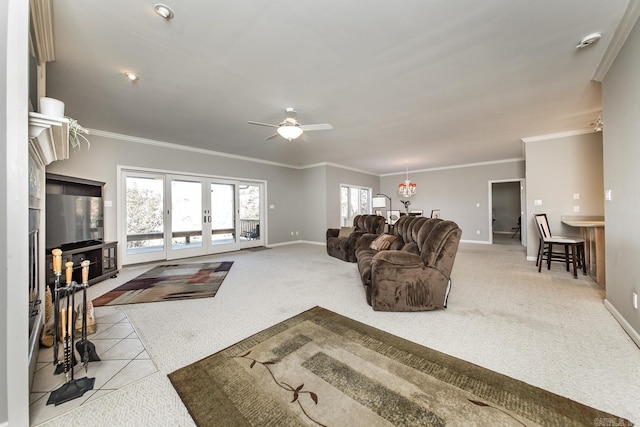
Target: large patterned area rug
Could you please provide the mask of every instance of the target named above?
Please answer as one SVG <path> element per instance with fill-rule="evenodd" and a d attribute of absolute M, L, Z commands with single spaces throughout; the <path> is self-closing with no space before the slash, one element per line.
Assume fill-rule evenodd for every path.
<path fill-rule="evenodd" d="M 556 426 L 633 425 L 627 421 L 525 383 L 405 340 L 319 307 L 315 307 L 208 357 L 169 374 L 169 378 L 198 426 L 282 426 L 305 425 L 328 426 L 510 426 Z"/>
<path fill-rule="evenodd" d="M 230 262 L 218 262 L 183 264 L 162 265 L 155 267 L 121 286 L 93 300 L 94 306 L 115 305 L 197 298 L 214 297 L 234 262 Z"/>

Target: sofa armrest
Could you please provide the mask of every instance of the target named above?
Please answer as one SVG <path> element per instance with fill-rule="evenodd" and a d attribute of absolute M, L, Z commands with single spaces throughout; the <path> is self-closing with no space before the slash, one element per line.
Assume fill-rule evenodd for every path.
<path fill-rule="evenodd" d="M 399 250 L 385 250 L 379 252 L 373 259 L 373 263 L 382 268 L 386 266 L 391 267 L 418 267 L 422 268 L 424 265 L 422 259 L 419 255 L 412 253 Z"/>
<path fill-rule="evenodd" d="M 435 268 L 424 265 L 420 256 L 402 251 L 382 251 L 373 257 L 371 275 L 370 304 L 375 311 L 416 311 L 429 310 L 446 307 L 450 286 L 450 279 L 440 271 Z"/>
<path fill-rule="evenodd" d="M 326 237 L 327 241 L 330 237 L 338 237 L 340 231 L 339 229 L 335 229 L 331 228 L 326 230 Z"/>

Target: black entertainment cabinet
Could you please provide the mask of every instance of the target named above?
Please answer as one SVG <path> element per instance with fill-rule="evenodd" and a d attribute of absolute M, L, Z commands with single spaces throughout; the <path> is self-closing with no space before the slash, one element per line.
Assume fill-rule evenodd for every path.
<path fill-rule="evenodd" d="M 105 242 L 104 238 L 103 199 L 102 201 L 104 183 L 79 178 L 50 174 L 46 174 L 46 247 L 47 283 L 52 284 L 55 280 L 52 268 L 52 250 L 57 248 L 62 250 L 62 267 L 67 262 L 72 261 L 74 265 L 73 280 L 79 284 L 82 280 L 80 263 L 85 260 L 89 260 L 89 285 L 113 276 L 118 273 L 117 250 L 117 242 Z"/>
<path fill-rule="evenodd" d="M 64 275 L 64 263 L 71 261 L 74 263 L 74 267 L 73 280 L 78 283 L 82 282 L 80 263 L 85 260 L 90 260 L 89 271 L 89 285 L 96 283 L 110 277 L 117 275 L 118 271 L 117 266 L 117 242 L 105 242 L 96 241 L 94 242 L 85 242 L 77 248 L 72 245 L 61 247 L 62 255 L 63 277 Z M 47 255 L 47 283 L 53 284 L 55 279 L 53 272 L 52 258 L 51 251 Z"/>

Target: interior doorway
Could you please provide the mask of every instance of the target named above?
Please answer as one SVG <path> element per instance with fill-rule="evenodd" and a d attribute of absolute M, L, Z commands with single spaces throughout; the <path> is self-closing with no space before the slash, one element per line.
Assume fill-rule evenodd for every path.
<path fill-rule="evenodd" d="M 513 180 L 503 180 L 489 181 L 489 203 L 490 211 L 489 215 L 490 225 L 489 229 L 491 230 L 490 236 L 491 244 L 526 246 L 526 228 L 523 219 L 525 211 L 524 179 L 517 179 Z"/>

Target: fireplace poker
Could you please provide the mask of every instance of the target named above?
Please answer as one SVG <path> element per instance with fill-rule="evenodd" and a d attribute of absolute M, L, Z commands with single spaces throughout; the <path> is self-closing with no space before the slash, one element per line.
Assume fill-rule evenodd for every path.
<path fill-rule="evenodd" d="M 101 360 L 96 351 L 95 345 L 87 339 L 87 317 L 88 313 L 87 308 L 87 297 L 88 279 L 90 260 L 85 260 L 81 262 L 82 270 L 82 285 L 79 286 L 83 288 L 82 321 L 82 335 L 81 340 L 76 343 L 76 348 L 81 357 L 86 373 L 88 370 L 88 363 L 91 361 L 99 361 Z"/>
<path fill-rule="evenodd" d="M 75 354 L 73 342 L 74 338 L 73 306 L 75 298 L 76 283 L 72 281 L 73 266 L 73 262 L 64 263 L 66 268 L 67 290 L 66 294 L 67 302 L 67 306 L 62 320 L 63 326 L 65 350 L 64 370 L 66 382 L 56 390 L 52 391 L 46 404 L 51 404 L 58 405 L 82 396 L 88 391 L 93 389 L 95 378 L 84 377 L 79 379 L 74 379 L 74 352 Z M 68 292 L 72 292 L 70 297 Z"/>
<path fill-rule="evenodd" d="M 65 269 L 66 287 L 58 287 L 57 293 L 59 294 L 64 289 L 67 303 L 67 308 L 62 310 L 60 322 L 61 330 L 67 332 L 63 332 L 61 337 L 64 347 L 63 362 L 57 364 L 54 372 L 56 375 L 62 373 L 67 373 L 65 366 L 66 363 L 70 363 L 74 367 L 77 363 L 73 349 L 73 342 L 71 342 L 70 354 L 71 358 L 68 362 L 66 356 L 68 352 L 67 345 L 68 343 L 66 339 L 69 332 L 67 328 L 69 321 L 73 322 L 73 307 L 69 307 L 69 293 L 73 288 L 72 278 L 73 270 L 73 262 L 70 261 L 65 263 Z M 61 257 L 60 259 L 60 271 L 61 269 Z"/>
<path fill-rule="evenodd" d="M 54 305 L 54 332 L 53 355 L 54 360 L 53 362 L 55 369 L 56 374 L 60 363 L 58 357 L 59 347 L 58 349 L 59 331 L 59 318 L 60 314 L 59 305 L 59 293 L 62 264 L 62 252 L 59 248 L 52 251 L 52 258 L 53 270 L 55 277 L 53 293 Z"/>

